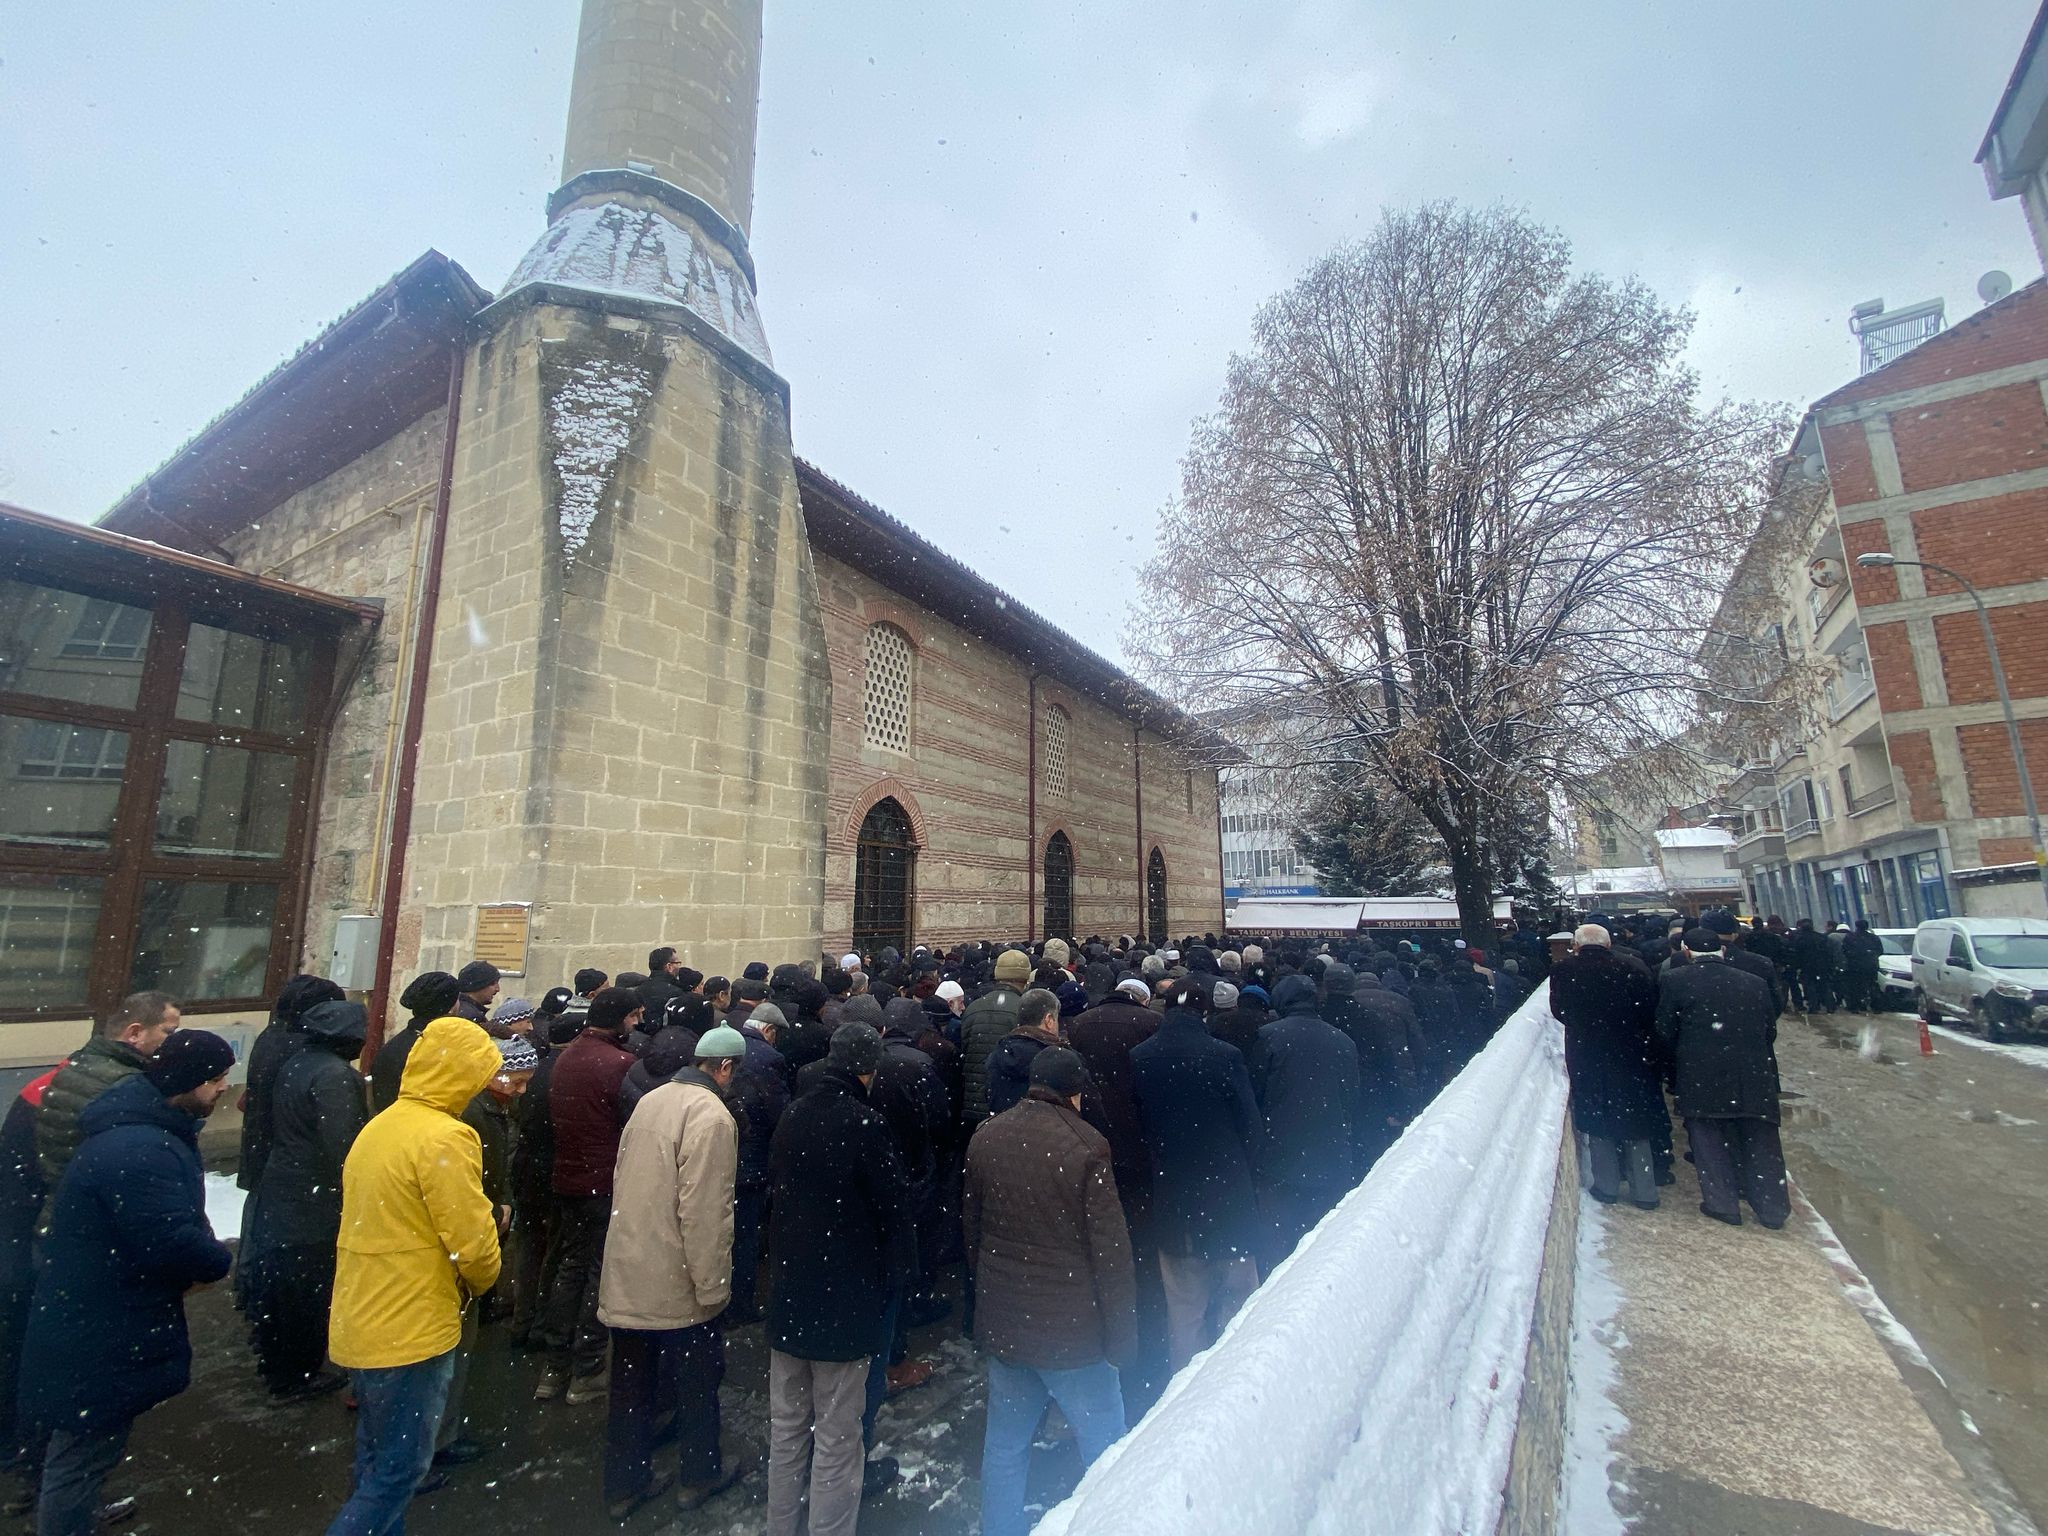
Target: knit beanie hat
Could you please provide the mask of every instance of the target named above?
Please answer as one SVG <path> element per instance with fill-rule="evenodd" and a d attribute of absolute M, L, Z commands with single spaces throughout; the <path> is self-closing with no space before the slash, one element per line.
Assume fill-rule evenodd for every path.
<path fill-rule="evenodd" d="M 590 1002 L 587 1018 L 588 1026 L 608 1032 L 616 1033 L 632 1013 L 643 1006 L 641 1000 L 636 993 L 625 988 L 614 986 L 601 989 Z"/>
<path fill-rule="evenodd" d="M 861 1075 L 873 1073 L 879 1066 L 882 1055 L 881 1035 L 869 1024 L 855 1022 L 842 1024 L 831 1037 L 827 1061 L 830 1066 Z"/>
<path fill-rule="evenodd" d="M 1056 994 L 1059 1000 L 1059 1011 L 1062 1018 L 1074 1017 L 1086 1009 L 1089 1001 L 1086 989 L 1081 983 L 1069 981 L 1057 988 Z"/>
<path fill-rule="evenodd" d="M 1065 940 L 1055 937 L 1046 939 L 1042 947 L 1043 957 L 1063 967 L 1067 965 L 1071 957 L 1071 951 Z"/>
<path fill-rule="evenodd" d="M 1029 958 L 1022 950 L 1006 950 L 997 956 L 994 967 L 994 976 L 997 981 L 1020 985 L 1028 981 L 1032 970 Z"/>
<path fill-rule="evenodd" d="M 235 1065 L 236 1057 L 232 1046 L 219 1035 L 200 1029 L 178 1029 L 169 1034 L 143 1068 L 144 1073 L 164 1098 L 172 1098 L 191 1091 L 226 1074 Z"/>
<path fill-rule="evenodd" d="M 949 1002 L 964 998 L 964 991 L 958 981 L 948 979 L 940 982 L 935 990 L 934 995 L 944 1001 Z"/>
<path fill-rule="evenodd" d="M 1213 985 L 1211 1000 L 1212 1007 L 1219 1011 L 1236 1007 L 1240 994 L 1238 988 L 1232 983 L 1220 981 Z"/>
<path fill-rule="evenodd" d="M 501 973 L 493 964 L 482 960 L 473 960 L 463 966 L 457 976 L 458 990 L 464 994 L 481 990 L 500 981 Z"/>
<path fill-rule="evenodd" d="M 535 1071 L 539 1064 L 539 1053 L 526 1035 L 515 1035 L 494 1041 L 502 1056 L 502 1071 L 506 1074 Z"/>
<path fill-rule="evenodd" d="M 535 1006 L 523 999 L 513 998 L 500 1003 L 491 1013 L 490 1022 L 495 1025 L 511 1026 L 532 1019 L 535 1015 Z"/>
<path fill-rule="evenodd" d="M 841 1008 L 841 1023 L 857 1023 L 866 1025 L 879 1031 L 884 1021 L 885 1011 L 882 1004 L 872 995 L 862 995 L 848 1000 Z"/>
<path fill-rule="evenodd" d="M 768 965 L 762 961 L 749 962 L 742 972 L 742 979 L 749 981 L 767 982 L 770 974 Z"/>
<path fill-rule="evenodd" d="M 716 1061 L 742 1058 L 746 1053 L 746 1044 L 743 1034 L 727 1025 L 719 1025 L 703 1034 L 696 1046 L 695 1059 Z"/>
<path fill-rule="evenodd" d="M 407 984 L 400 997 L 400 1005 L 417 1018 L 427 1019 L 445 1016 L 462 990 L 458 978 L 443 971 L 432 971 L 419 975 Z"/>
<path fill-rule="evenodd" d="M 1116 991 L 1120 994 L 1141 1005 L 1149 1002 L 1151 995 L 1150 986 L 1141 978 L 1127 978 L 1117 984 Z"/>

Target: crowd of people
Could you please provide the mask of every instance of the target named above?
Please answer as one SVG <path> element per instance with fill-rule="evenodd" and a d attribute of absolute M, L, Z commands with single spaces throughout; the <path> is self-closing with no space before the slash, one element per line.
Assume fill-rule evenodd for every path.
<path fill-rule="evenodd" d="M 407 1505 L 492 1449 L 469 1429 L 466 1368 L 484 1346 L 531 1352 L 536 1401 L 607 1405 L 601 1503 L 619 1521 L 659 1497 L 687 1511 L 714 1499 L 764 1458 L 721 1432 L 725 1335 L 759 1325 L 768 1347 L 767 1527 L 773 1536 L 841 1536 L 898 1469 L 871 1449 L 880 1403 L 929 1379 L 907 1336 L 960 1310 L 988 1365 L 981 1527 L 991 1536 L 1024 1530 L 1029 1449 L 1050 1401 L 1091 1461 L 1225 1324 L 1267 1271 L 1342 1197 L 1529 992 L 1542 947 L 1524 931 L 1497 966 L 1461 942 L 1340 944 L 1101 941 L 916 948 L 705 976 L 662 947 L 639 974 L 584 970 L 534 1003 L 508 997 L 488 963 L 413 977 L 399 1000 L 409 1019 L 364 1061 L 369 1015 L 329 980 L 301 975 L 285 986 L 247 1061 L 238 1179 L 248 1196 L 234 1256 L 208 1226 L 196 1131 L 225 1089 L 234 1053 L 157 992 L 131 996 L 61 1068 L 27 1085 L 0 1129 L 9 1178 L 0 1280 L 0 1429 L 30 1473 L 41 1536 L 79 1536 L 108 1514 L 102 1488 L 140 1414 L 189 1384 L 184 1294 L 232 1275 L 255 1367 L 281 1410 L 344 1390 L 357 1416 L 352 1491 L 328 1528 L 336 1536 L 402 1531 Z"/>
<path fill-rule="evenodd" d="M 1702 1214 L 1739 1227 L 1744 1204 L 1765 1227 L 1782 1227 L 1791 1209 L 1779 1132 L 1780 1082 L 1775 1052 L 1778 1019 L 1790 1007 L 1805 1011 L 1873 1011 L 1878 1004 L 1881 943 L 1866 922 L 1822 932 L 1807 918 L 1790 927 L 1778 916 L 1750 925 L 1725 910 L 1707 912 L 1696 922 L 1594 918 L 1574 930 L 1549 936 L 1550 1008 L 1563 1025 L 1572 1110 L 1590 1193 L 1605 1204 L 1626 1198 L 1646 1210 L 1659 1205 L 1658 1187 L 1675 1182 L 1670 1103 L 1685 1122 L 1689 1157 L 1699 1178 Z"/>

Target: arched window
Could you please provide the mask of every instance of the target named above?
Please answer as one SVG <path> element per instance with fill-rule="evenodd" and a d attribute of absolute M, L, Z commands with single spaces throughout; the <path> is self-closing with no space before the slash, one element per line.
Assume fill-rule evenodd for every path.
<path fill-rule="evenodd" d="M 911 744 L 913 650 L 907 635 L 893 624 L 876 623 L 867 630 L 864 680 L 865 740 L 869 746 L 907 752 Z"/>
<path fill-rule="evenodd" d="M 869 810 L 860 826 L 857 839 L 852 940 L 854 949 L 865 955 L 889 946 L 907 954 L 911 938 L 911 899 L 916 852 L 909 816 L 894 798 L 883 798 Z"/>
<path fill-rule="evenodd" d="M 1044 719 L 1043 784 L 1046 795 L 1055 799 L 1065 799 L 1068 794 L 1069 781 L 1070 717 L 1062 706 L 1055 704 L 1046 709 Z"/>
<path fill-rule="evenodd" d="M 1073 933 L 1073 854 L 1071 845 L 1065 833 L 1056 831 L 1046 843 L 1044 859 L 1043 937 L 1070 939 Z"/>
<path fill-rule="evenodd" d="M 1155 944 L 1163 943 L 1166 937 L 1168 917 L 1166 865 L 1161 851 L 1155 847 L 1150 854 L 1146 877 L 1146 903 L 1148 942 Z"/>

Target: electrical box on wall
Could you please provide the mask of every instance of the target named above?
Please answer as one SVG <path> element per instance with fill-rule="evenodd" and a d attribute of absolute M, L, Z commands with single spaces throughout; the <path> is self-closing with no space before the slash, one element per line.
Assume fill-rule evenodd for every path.
<path fill-rule="evenodd" d="M 368 991 L 375 984 L 376 949 L 381 919 L 371 914 L 346 914 L 337 919 L 328 972 L 328 977 L 347 991 Z"/>

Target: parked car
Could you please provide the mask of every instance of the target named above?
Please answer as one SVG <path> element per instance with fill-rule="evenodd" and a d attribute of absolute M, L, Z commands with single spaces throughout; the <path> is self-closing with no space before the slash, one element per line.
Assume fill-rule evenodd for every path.
<path fill-rule="evenodd" d="M 1880 976 L 1880 1011 L 1917 1012 L 1916 989 L 1912 973 L 1912 957 L 1915 929 L 1873 929 L 1885 948 L 1879 960 Z"/>
<path fill-rule="evenodd" d="M 1922 1016 L 1930 1022 L 1954 1017 L 1994 1039 L 2048 1027 L 2048 920 L 2020 918 L 1943 918 L 1922 923 L 1914 933 L 1911 961 L 1912 979 L 1918 991 Z"/>

